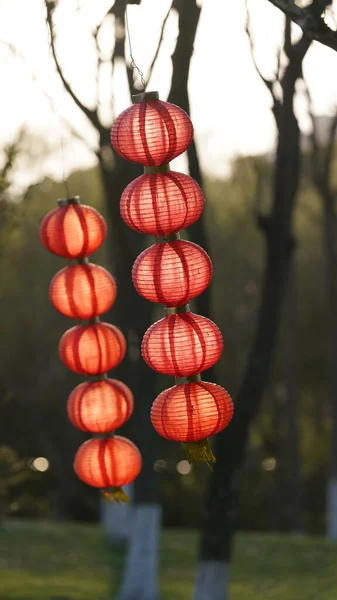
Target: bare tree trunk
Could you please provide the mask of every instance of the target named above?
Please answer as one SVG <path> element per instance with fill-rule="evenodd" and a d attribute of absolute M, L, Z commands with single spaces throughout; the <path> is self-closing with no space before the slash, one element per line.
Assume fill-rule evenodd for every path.
<path fill-rule="evenodd" d="M 289 282 L 285 305 L 285 329 L 284 352 L 285 388 L 285 404 L 287 428 L 287 441 L 285 450 L 287 451 L 287 471 L 289 475 L 289 493 L 288 495 L 290 507 L 289 522 L 290 531 L 296 535 L 301 534 L 302 530 L 301 511 L 301 475 L 299 451 L 298 410 L 297 358 L 298 354 L 297 349 L 297 330 L 298 326 L 296 276 L 296 260 L 294 256 L 292 263 L 289 276 Z"/>
<path fill-rule="evenodd" d="M 313 127 L 311 136 L 312 152 L 312 174 L 314 184 L 321 197 L 323 205 L 323 247 L 325 263 L 326 296 L 329 321 L 330 369 L 330 393 L 332 425 L 330 455 L 330 467 L 327 488 L 327 516 L 326 531 L 327 537 L 333 540 L 337 540 L 337 314 L 336 310 L 337 302 L 337 224 L 336 205 L 337 193 L 331 181 L 331 171 L 337 128 L 337 114 L 332 118 L 327 139 L 320 144 L 315 118 L 312 112 L 311 99 L 308 90 L 309 110 Z"/>
<path fill-rule="evenodd" d="M 282 102 L 273 94 L 275 120 L 278 128 L 278 140 L 274 179 L 274 190 L 270 215 L 259 219 L 259 224 L 265 236 L 266 242 L 266 262 L 263 276 L 261 300 L 255 337 L 250 353 L 248 363 L 236 401 L 233 420 L 227 429 L 217 435 L 215 446 L 217 460 L 210 481 L 201 536 L 199 563 L 197 573 L 194 600 L 223 600 L 228 597 L 228 568 L 231 557 L 236 494 L 233 488 L 233 477 L 243 462 L 248 439 L 250 425 L 258 410 L 260 402 L 266 386 L 272 363 L 273 353 L 276 343 L 282 305 L 286 289 L 293 245 L 292 228 L 292 215 L 299 182 L 300 166 L 300 132 L 293 108 L 293 103 L 296 83 L 302 72 L 302 62 L 311 42 L 303 38 L 295 45 L 291 46 L 289 31 L 286 31 L 286 50 L 289 61 L 280 83 L 283 94 Z M 270 90 L 273 91 L 273 82 L 266 82 Z M 209 581 L 209 586 L 205 586 L 202 581 Z"/>
<path fill-rule="evenodd" d="M 326 280 L 326 290 L 329 320 L 330 364 L 330 388 L 332 425 L 330 455 L 330 469 L 328 478 L 327 493 L 327 520 L 326 531 L 328 539 L 337 540 L 337 314 L 336 310 L 337 302 L 337 254 L 336 249 L 337 229 L 335 205 L 336 199 L 336 193 L 331 190 L 329 182 L 329 172 L 326 176 L 321 178 L 319 188 L 323 200 L 324 210 L 324 236 L 323 236 L 325 260 L 326 266 L 325 272 Z"/>
<path fill-rule="evenodd" d="M 283 483 L 281 466 L 282 452 L 284 445 L 283 433 L 284 417 L 283 401 L 284 401 L 283 387 L 278 385 L 271 391 L 270 398 L 272 404 L 273 416 L 273 436 L 275 441 L 273 451 L 273 458 L 275 458 L 275 467 L 266 474 L 269 478 L 269 505 L 268 507 L 270 531 L 277 533 L 281 531 L 282 515 L 282 509 Z"/>
<path fill-rule="evenodd" d="M 337 313 L 336 309 L 337 305 L 337 264 L 336 243 L 337 233 L 335 207 L 335 197 L 328 194 L 328 190 L 325 190 L 324 205 L 324 232 L 326 271 L 326 286 L 329 316 L 330 354 L 330 378 L 332 425 L 330 457 L 330 469 L 327 493 L 327 535 L 329 539 L 337 540 Z"/>

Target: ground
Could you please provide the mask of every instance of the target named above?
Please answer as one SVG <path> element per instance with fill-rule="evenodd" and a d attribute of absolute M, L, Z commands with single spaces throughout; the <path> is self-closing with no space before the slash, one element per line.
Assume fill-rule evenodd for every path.
<path fill-rule="evenodd" d="M 122 551 L 111 552 L 102 540 L 99 528 L 94 526 L 63 525 L 50 523 L 10 521 L 0 531 L 0 600 L 108 600 L 112 587 L 116 589 L 123 563 Z M 250 533 L 237 535 L 235 558 L 232 571 L 231 600 L 337 600 L 337 544 L 327 542 L 320 538 L 291 539 L 285 536 L 262 535 Z M 191 600 L 197 541 L 196 533 L 170 530 L 164 533 L 162 541 L 162 590 L 163 600 Z"/>

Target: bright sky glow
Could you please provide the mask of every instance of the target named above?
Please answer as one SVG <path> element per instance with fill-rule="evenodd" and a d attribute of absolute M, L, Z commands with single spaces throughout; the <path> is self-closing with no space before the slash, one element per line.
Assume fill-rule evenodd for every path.
<path fill-rule="evenodd" d="M 275 135 L 270 96 L 254 69 L 245 30 L 244 0 L 204 0 L 189 83 L 192 115 L 200 154 L 204 169 L 218 175 L 226 173 L 230 158 L 238 154 L 267 152 L 273 148 Z M 0 104 L 1 110 L 0 145 L 10 140 L 23 125 L 36 140 L 21 161 L 20 184 L 27 183 L 42 173 L 48 173 L 60 179 L 62 171 L 60 145 L 60 124 L 55 109 L 94 148 L 97 142 L 94 130 L 65 92 L 57 76 L 49 50 L 43 0 L 0 0 L 0 61 L 2 88 Z M 61 0 L 56 22 L 59 55 L 65 74 L 82 100 L 93 106 L 96 91 L 95 76 L 95 55 L 90 33 L 109 7 L 111 0 Z M 133 53 L 140 68 L 145 72 L 153 54 L 162 21 L 170 4 L 169 0 L 143 0 L 142 6 L 129 6 L 129 16 Z M 316 114 L 330 114 L 337 103 L 336 53 L 315 43 L 310 50 L 304 64 L 304 72 L 313 95 Z M 276 49 L 282 37 L 282 15 L 266 0 L 250 0 L 257 59 L 264 75 L 271 75 L 274 69 Z M 167 25 L 163 47 L 148 89 L 159 89 L 161 99 L 166 99 L 169 88 L 171 70 L 170 55 L 173 50 L 177 27 L 176 16 L 172 15 Z M 81 141 L 73 139 L 67 128 L 62 127 L 65 149 L 66 170 L 94 165 L 93 155 Z M 113 92 L 117 114 L 127 107 L 129 102 L 123 77 L 120 71 L 115 76 L 112 91 L 107 85 L 107 78 L 101 80 L 100 93 L 103 101 L 102 116 L 109 117 L 109 100 Z M 304 101 L 298 98 L 296 107 L 303 129 L 308 126 Z M 109 51 L 111 36 L 109 23 L 101 37 L 100 43 L 105 52 Z M 11 43 L 21 56 L 13 56 L 5 44 Z M 184 164 L 181 160 L 175 167 L 183 169 Z M 51 99 L 47 99 L 41 90 L 41 86 Z"/>

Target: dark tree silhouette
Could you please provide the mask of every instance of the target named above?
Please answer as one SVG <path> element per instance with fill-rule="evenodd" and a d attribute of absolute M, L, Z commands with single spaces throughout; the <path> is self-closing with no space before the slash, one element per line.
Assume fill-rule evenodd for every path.
<path fill-rule="evenodd" d="M 317 41 L 336 51 L 337 51 L 337 32 L 329 27 L 324 18 L 325 11 L 332 5 L 333 0 L 314 0 L 308 6 L 302 7 L 298 6 L 293 0 L 269 0 L 269 2 L 279 9 L 290 19 L 300 27 L 307 38 L 312 41 Z"/>
<path fill-rule="evenodd" d="M 301 474 L 299 448 L 298 407 L 299 394 L 298 385 L 298 317 L 297 286 L 297 266 L 295 254 L 293 256 L 289 271 L 289 279 L 288 288 L 285 300 L 284 331 L 284 407 L 286 426 L 286 435 L 284 453 L 286 459 L 287 481 L 287 487 L 290 507 L 289 522 L 290 531 L 296 535 L 302 532 L 302 520 L 301 516 L 302 496 Z"/>
<path fill-rule="evenodd" d="M 332 425 L 330 455 L 330 469 L 327 490 L 327 536 L 331 539 L 337 539 L 337 315 L 336 311 L 337 301 L 337 213 L 336 209 L 337 191 L 332 178 L 333 160 L 336 142 L 337 124 L 337 114 L 330 119 L 325 139 L 320 140 L 318 125 L 318 120 L 313 113 L 310 94 L 307 88 L 308 106 L 312 124 L 312 132 L 310 137 L 311 145 L 311 172 L 313 182 L 322 201 L 323 221 L 323 229 L 322 238 L 325 263 L 325 291 L 329 323 L 329 355 L 330 379 L 330 398 Z"/>
<path fill-rule="evenodd" d="M 215 447 L 217 460 L 210 478 L 200 545 L 200 556 L 196 581 L 195 600 L 223 600 L 227 597 L 228 567 L 231 557 L 236 497 L 233 485 L 234 478 L 244 459 L 251 423 L 257 412 L 267 383 L 272 364 L 273 353 L 276 343 L 282 305 L 284 299 L 294 243 L 292 228 L 292 220 L 300 173 L 300 132 L 293 106 L 296 82 L 302 75 L 302 61 L 312 41 L 304 35 L 297 43 L 291 43 L 291 21 L 287 18 L 283 51 L 289 62 L 282 73 L 279 59 L 277 73 L 274 79 L 265 79 L 254 60 L 259 76 L 270 92 L 273 103 L 273 113 L 278 133 L 277 148 L 274 171 L 273 195 L 269 214 L 259 215 L 257 224 L 264 236 L 265 242 L 265 264 L 262 281 L 261 299 L 255 336 L 251 347 L 247 364 L 235 403 L 234 417 L 228 428 L 216 436 Z M 254 59 L 254 46 L 248 20 L 247 31 L 251 44 Z M 277 84 L 282 90 L 281 99 L 276 93 Z"/>

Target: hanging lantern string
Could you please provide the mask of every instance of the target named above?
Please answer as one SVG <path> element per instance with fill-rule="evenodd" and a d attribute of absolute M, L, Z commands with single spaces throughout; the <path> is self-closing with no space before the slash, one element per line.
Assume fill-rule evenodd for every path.
<path fill-rule="evenodd" d="M 62 132 L 62 122 L 59 110 L 56 101 L 54 109 L 59 122 L 59 137 L 61 153 L 61 161 L 62 165 L 61 172 L 61 179 L 65 189 L 67 198 L 71 197 L 69 184 L 68 182 L 66 166 L 64 140 Z M 51 26 L 49 26 L 48 13 L 45 21 L 47 30 L 49 52 L 50 55 L 53 59 L 52 36 L 53 34 Z"/>
<path fill-rule="evenodd" d="M 132 48 L 130 31 L 128 15 L 128 7 L 127 0 L 125 0 L 125 20 L 129 50 L 130 64 L 131 68 L 136 70 L 138 72 L 144 91 L 145 91 L 147 85 L 144 76 L 144 74 L 140 69 L 136 63 L 133 55 Z"/>
<path fill-rule="evenodd" d="M 62 128 L 61 119 L 59 113 L 57 113 L 58 119 L 59 119 L 60 131 L 59 137 L 60 137 L 61 156 L 62 168 L 62 181 L 64 185 L 66 192 L 67 198 L 71 198 L 70 190 L 66 173 L 66 166 L 65 157 L 64 142 L 62 134 Z"/>

